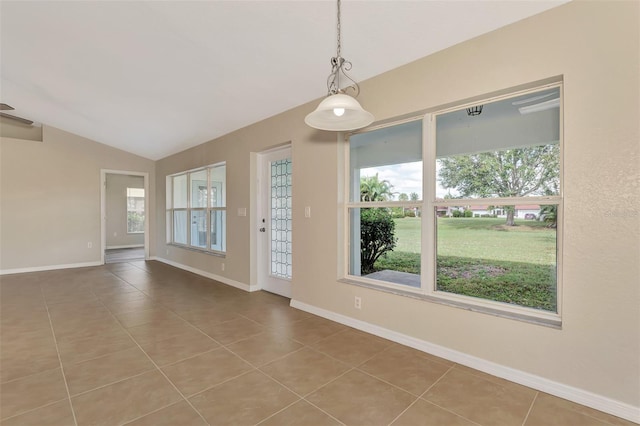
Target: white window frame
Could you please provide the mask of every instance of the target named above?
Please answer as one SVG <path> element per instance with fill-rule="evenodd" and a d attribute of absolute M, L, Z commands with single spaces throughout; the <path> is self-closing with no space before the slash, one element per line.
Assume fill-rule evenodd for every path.
<path fill-rule="evenodd" d="M 418 203 L 410 201 L 372 202 L 360 202 L 350 201 L 350 186 L 353 185 L 349 163 L 349 134 L 344 138 L 344 175 L 345 183 L 342 197 L 344 201 L 343 228 L 343 245 L 339 281 L 393 293 L 399 295 L 412 297 L 488 314 L 559 328 L 562 324 L 562 283 L 563 209 L 563 82 L 539 85 L 527 90 L 511 91 L 503 95 L 464 103 L 425 114 L 352 133 L 352 135 L 398 125 L 415 120 L 423 120 L 423 198 Z M 495 197 L 489 198 L 436 200 L 436 136 L 435 121 L 437 116 L 480 104 L 485 104 L 558 87 L 560 92 L 559 129 L 559 194 L 555 196 L 535 196 L 504 198 Z M 455 207 L 462 204 L 470 206 L 487 205 L 487 200 L 492 205 L 540 204 L 554 204 L 558 205 L 556 236 L 556 312 L 547 311 L 506 303 L 440 291 L 436 291 L 436 206 Z M 349 264 L 352 256 L 350 244 L 351 234 L 360 230 L 351 229 L 350 218 L 350 210 L 354 208 L 383 207 L 415 207 L 421 207 L 422 212 L 421 233 L 421 287 L 417 288 L 349 274 Z"/>
<path fill-rule="evenodd" d="M 217 163 L 182 172 L 172 174 L 166 176 L 166 244 L 172 245 L 187 249 L 224 257 L 226 252 L 226 161 Z M 206 170 L 207 194 L 206 207 L 198 206 L 192 206 L 191 179 L 191 174 L 198 173 Z M 204 212 L 206 225 L 206 247 L 192 244 L 191 237 L 192 233 L 191 224 L 191 218 L 192 212 Z M 175 207 L 173 197 L 173 179 L 179 176 L 186 176 L 186 185 L 187 203 L 186 207 Z M 186 239 L 186 243 L 176 242 L 174 239 L 174 213 L 178 211 L 181 212 L 186 212 L 187 218 Z M 221 192 L 220 197 L 222 206 L 212 206 L 212 170 L 220 167 L 225 167 L 225 177 L 223 182 L 214 181 L 220 185 L 215 186 Z M 217 233 L 221 233 L 220 243 L 212 247 L 211 236 L 211 215 L 218 212 L 223 212 L 223 216 L 222 223 L 218 224 Z"/>

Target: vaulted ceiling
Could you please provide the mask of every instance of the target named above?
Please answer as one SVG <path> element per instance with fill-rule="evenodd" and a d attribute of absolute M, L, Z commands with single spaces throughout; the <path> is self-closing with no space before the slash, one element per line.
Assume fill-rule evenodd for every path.
<path fill-rule="evenodd" d="M 0 101 L 16 107 L 15 114 L 83 136 L 152 159 L 158 159 L 207 141 L 325 95 L 330 58 L 336 54 L 336 4 L 333 0 L 309 1 L 4 1 L 0 2 L 1 72 Z M 342 55 L 353 63 L 352 75 L 360 81 L 561 4 L 567 0 L 379 1 L 345 1 L 342 5 Z"/>

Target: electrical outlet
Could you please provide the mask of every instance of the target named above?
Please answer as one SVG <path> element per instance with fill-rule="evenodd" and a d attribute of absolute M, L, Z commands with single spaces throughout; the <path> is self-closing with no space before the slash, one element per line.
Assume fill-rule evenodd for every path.
<path fill-rule="evenodd" d="M 92 248 L 92 242 L 88 242 L 87 244 L 87 248 L 90 249 Z"/>
<path fill-rule="evenodd" d="M 361 297 L 357 296 L 355 296 L 354 303 L 354 307 L 357 309 L 361 309 L 362 304 Z"/>

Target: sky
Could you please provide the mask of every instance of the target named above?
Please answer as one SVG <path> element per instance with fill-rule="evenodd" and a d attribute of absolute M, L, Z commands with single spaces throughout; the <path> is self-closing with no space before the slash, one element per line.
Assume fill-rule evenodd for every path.
<path fill-rule="evenodd" d="M 419 199 L 423 199 L 422 162 L 412 162 L 410 163 L 399 164 L 393 165 L 367 168 L 361 169 L 361 177 L 370 176 L 374 176 L 377 172 L 380 180 L 388 180 L 393 186 L 392 190 L 394 193 L 394 200 L 398 200 L 398 195 L 405 192 L 408 196 L 413 192 L 419 193 Z M 443 188 L 437 180 L 436 185 L 436 198 L 443 198 L 450 191 Z M 456 190 L 451 190 L 451 194 L 456 194 Z"/>

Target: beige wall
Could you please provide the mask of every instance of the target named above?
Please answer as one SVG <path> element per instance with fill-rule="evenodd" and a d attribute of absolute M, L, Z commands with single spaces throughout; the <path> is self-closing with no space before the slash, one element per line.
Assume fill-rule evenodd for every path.
<path fill-rule="evenodd" d="M 640 249 L 639 124 L 639 2 L 574 2 L 425 58 L 362 83 L 361 103 L 380 120 L 438 108 L 444 105 L 557 76 L 564 78 L 564 176 L 563 325 L 561 330 L 481 314 L 337 282 L 340 208 L 338 192 L 341 178 L 335 134 L 314 131 L 303 125 L 303 117 L 317 105 L 313 102 L 157 162 L 157 252 L 160 257 L 249 285 L 251 278 L 250 217 L 237 217 L 237 207 L 247 207 L 250 213 L 256 204 L 250 193 L 250 154 L 291 140 L 293 149 L 294 233 L 293 299 L 298 301 L 557 382 L 634 406 L 640 406 Z M 228 193 L 228 254 L 224 259 L 164 245 L 165 175 L 220 161 L 227 161 Z M 353 309 L 353 296 L 362 296 L 363 310 Z M 312 218 L 304 219 L 304 206 L 312 206 Z"/>
<path fill-rule="evenodd" d="M 6 271 L 100 262 L 101 214 L 100 197 L 101 169 L 143 172 L 149 173 L 151 185 L 150 199 L 153 204 L 154 195 L 154 162 L 51 127 L 44 127 L 44 142 L 37 142 L 7 138 L 0 138 L 0 193 L 1 197 L 0 218 L 0 270 Z M 152 213 L 149 218 L 152 227 L 154 218 Z M 92 242 L 92 248 L 88 248 L 88 242 Z M 155 241 L 151 235 L 152 246 Z"/>
<path fill-rule="evenodd" d="M 3 117 L 0 117 L 0 137 L 7 138 L 14 138 L 41 142 L 43 137 L 43 129 L 41 125 L 29 125 L 18 122 L 18 121 Z"/>
<path fill-rule="evenodd" d="M 106 213 L 106 248 L 113 248 L 127 246 L 144 245 L 144 233 L 127 233 L 127 188 L 144 188 L 144 177 L 128 175 L 107 173 L 106 176 L 105 207 Z"/>
<path fill-rule="evenodd" d="M 151 254 L 245 284 L 252 284 L 251 221 L 256 202 L 251 193 L 251 154 L 291 141 L 293 155 L 294 225 L 294 262 L 293 299 L 316 307 L 605 397 L 635 406 L 640 406 L 640 169 L 639 142 L 640 2 L 592 2 L 579 0 L 422 59 L 362 83 L 361 103 L 382 121 L 557 76 L 564 78 L 564 166 L 563 327 L 557 330 L 339 283 L 338 260 L 341 174 L 335 133 L 314 131 L 303 124 L 304 116 L 318 104 L 313 102 L 155 163 L 53 128 L 44 127 L 44 143 L 5 138 L 0 139 L 0 271 L 98 262 L 100 260 L 100 169 L 146 172 L 150 175 L 149 206 Z M 228 188 L 227 257 L 221 258 L 165 245 L 165 175 L 226 160 Z M 353 309 L 353 295 L 362 297 L 363 310 Z M 246 207 L 251 214 L 244 218 L 236 215 L 238 207 Z M 312 206 L 312 218 L 304 218 L 304 206 Z"/>

